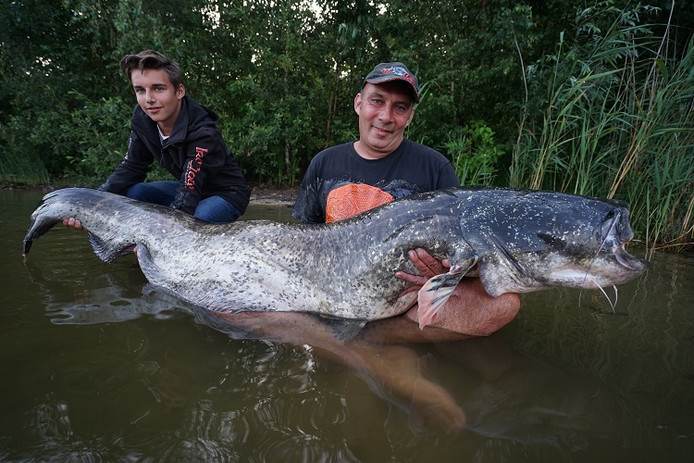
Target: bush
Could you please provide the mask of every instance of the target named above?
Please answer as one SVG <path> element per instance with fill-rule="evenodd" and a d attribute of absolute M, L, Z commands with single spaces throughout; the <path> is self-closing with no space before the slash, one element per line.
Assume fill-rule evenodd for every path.
<path fill-rule="evenodd" d="M 467 125 L 457 134 L 453 136 L 446 144 L 447 153 L 451 159 L 457 175 L 462 185 L 475 186 L 489 186 L 493 184 L 496 176 L 496 167 L 504 153 L 495 142 L 493 130 L 483 122 L 476 121 Z"/>

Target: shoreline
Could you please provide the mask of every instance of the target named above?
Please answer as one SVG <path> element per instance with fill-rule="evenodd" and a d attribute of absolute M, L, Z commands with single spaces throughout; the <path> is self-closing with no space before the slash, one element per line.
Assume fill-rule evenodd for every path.
<path fill-rule="evenodd" d="M 265 206 L 292 206 L 295 202 L 298 191 L 298 187 L 282 187 L 260 186 L 252 186 L 250 199 L 250 203 Z M 0 191 L 11 191 L 15 190 L 26 191 L 38 191 L 44 194 L 61 188 L 69 187 L 69 185 L 30 185 L 5 183 L 7 184 L 0 184 Z"/>
<path fill-rule="evenodd" d="M 252 188 L 250 200 L 250 204 L 253 204 L 267 206 L 293 206 L 298 192 L 298 187 L 292 188 L 278 188 L 256 186 Z"/>

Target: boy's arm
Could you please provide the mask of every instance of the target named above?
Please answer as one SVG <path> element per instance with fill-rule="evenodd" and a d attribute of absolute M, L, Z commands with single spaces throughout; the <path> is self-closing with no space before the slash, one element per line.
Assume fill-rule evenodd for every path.
<path fill-rule="evenodd" d="M 128 149 L 124 158 L 105 182 L 98 189 L 104 191 L 124 195 L 131 186 L 145 180 L 149 167 L 153 160 L 152 156 L 137 136 L 132 130 L 128 142 Z"/>

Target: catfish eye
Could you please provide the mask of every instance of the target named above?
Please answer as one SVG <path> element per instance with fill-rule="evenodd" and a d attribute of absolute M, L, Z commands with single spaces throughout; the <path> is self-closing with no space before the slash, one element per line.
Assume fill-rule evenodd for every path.
<path fill-rule="evenodd" d="M 619 224 L 620 214 L 618 210 L 612 208 L 605 216 L 603 220 L 600 232 L 601 242 L 609 247 L 611 247 L 618 240 L 619 232 L 618 228 Z"/>
<path fill-rule="evenodd" d="M 550 247 L 554 249 L 564 249 L 566 245 L 563 240 L 555 236 L 545 233 L 537 233 L 537 236 Z"/>

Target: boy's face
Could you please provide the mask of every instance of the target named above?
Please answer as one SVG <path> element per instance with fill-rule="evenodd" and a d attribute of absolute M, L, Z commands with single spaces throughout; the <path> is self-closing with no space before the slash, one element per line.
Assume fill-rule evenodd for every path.
<path fill-rule="evenodd" d="M 390 82 L 376 85 L 367 83 L 359 94 L 355 97 L 354 108 L 359 117 L 360 148 L 369 158 L 376 159 L 385 157 L 397 149 L 404 137 L 404 131 L 409 124 L 414 114 L 414 108 L 411 97 L 403 87 L 397 83 Z"/>
<path fill-rule="evenodd" d="M 173 128 L 181 108 L 181 100 L 185 94 L 185 87 L 181 84 L 178 88 L 174 88 L 167 73 L 162 69 L 146 69 L 142 70 L 132 70 L 131 75 L 131 81 L 139 106 L 159 127 L 165 135 L 169 135 Z"/>

